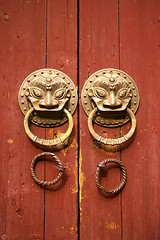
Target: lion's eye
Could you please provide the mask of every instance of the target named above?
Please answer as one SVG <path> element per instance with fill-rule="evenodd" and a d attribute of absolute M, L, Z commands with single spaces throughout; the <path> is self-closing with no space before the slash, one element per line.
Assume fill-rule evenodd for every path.
<path fill-rule="evenodd" d="M 129 90 L 127 89 L 123 89 L 119 90 L 119 92 L 117 93 L 117 97 L 121 99 L 123 99 L 127 97 Z"/>
<path fill-rule="evenodd" d="M 54 97 L 57 99 L 62 99 L 64 96 L 66 91 L 64 90 L 66 89 L 59 89 L 55 92 Z"/>
<path fill-rule="evenodd" d="M 39 89 L 35 89 L 37 88 L 31 90 L 31 95 L 36 98 L 41 98 L 43 95 L 42 91 Z"/>
<path fill-rule="evenodd" d="M 105 98 L 107 95 L 107 93 L 104 89 L 100 88 L 95 88 L 95 95 L 99 98 Z"/>

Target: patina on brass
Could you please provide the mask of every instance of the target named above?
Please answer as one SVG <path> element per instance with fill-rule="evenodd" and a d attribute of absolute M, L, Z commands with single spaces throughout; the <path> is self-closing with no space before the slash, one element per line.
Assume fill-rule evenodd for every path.
<path fill-rule="evenodd" d="M 96 141 L 106 145 L 110 145 L 114 146 L 115 145 L 119 145 L 125 142 L 131 138 L 135 131 L 136 127 L 136 120 L 135 116 L 132 111 L 128 108 L 127 107 L 127 112 L 130 117 L 132 125 L 131 124 L 131 128 L 128 133 L 121 137 L 116 139 L 106 138 L 103 137 L 96 133 L 94 129 L 92 124 L 93 118 L 96 113 L 98 110 L 96 107 L 90 114 L 88 120 L 88 127 L 90 132 L 92 136 Z"/>
<path fill-rule="evenodd" d="M 20 89 L 18 98 L 20 107 L 25 116 L 24 121 L 24 128 L 27 135 L 33 142 L 42 146 L 53 147 L 60 149 L 67 145 L 69 137 L 72 131 L 73 127 L 73 120 L 72 115 L 76 109 L 77 101 L 77 92 L 75 87 L 73 83 L 68 76 L 61 72 L 53 69 L 41 69 L 29 75 L 24 81 Z M 29 125 L 29 121 L 41 127 L 53 127 L 58 126 L 62 124 L 68 120 L 69 121 L 69 125 L 67 130 L 62 136 L 52 140 L 41 139 L 33 134 L 30 130 Z"/>
<path fill-rule="evenodd" d="M 110 195 L 110 196 L 114 196 L 118 194 L 123 188 L 125 185 L 127 181 L 127 172 L 125 167 L 123 163 L 120 161 L 116 159 L 107 159 L 101 162 L 97 163 L 97 167 L 95 177 L 95 181 L 98 188 L 104 192 Z M 105 187 L 101 185 L 100 175 L 101 169 L 105 169 L 106 165 L 107 164 L 111 164 L 109 163 L 113 163 L 117 164 L 120 169 L 122 173 L 122 178 L 120 183 L 119 186 L 118 186 L 114 189 L 110 189 L 110 190 L 105 188 Z"/>
<path fill-rule="evenodd" d="M 82 92 L 82 96 L 81 96 L 83 108 L 88 117 L 92 111 L 97 107 L 97 111 L 94 117 L 93 121 L 98 124 L 102 126 L 109 127 L 115 127 L 120 126 L 124 124 L 130 120 L 127 118 L 126 109 L 129 108 L 135 114 L 138 108 L 139 104 L 139 94 L 136 85 L 130 76 L 122 71 L 115 69 L 103 69 L 97 72 L 90 76 L 84 85 Z"/>
<path fill-rule="evenodd" d="M 29 118 L 32 113 L 34 110 L 33 106 L 27 113 L 25 116 L 24 121 L 24 128 L 27 135 L 29 137 L 31 141 L 42 146 L 52 147 L 56 147 L 59 148 L 63 147 L 63 143 L 68 140 L 69 137 L 72 131 L 73 127 L 73 119 L 70 113 L 65 109 L 63 109 L 63 110 L 67 117 L 69 122 L 69 125 L 67 131 L 60 137 L 56 138 L 52 140 L 50 140 L 42 139 L 36 136 L 30 131 L 29 124 Z"/>
<path fill-rule="evenodd" d="M 136 127 L 136 119 L 134 113 L 137 111 L 139 103 L 139 95 L 138 90 L 133 80 L 125 73 L 119 70 L 115 69 L 103 69 L 93 74 L 86 82 L 83 88 L 82 93 L 82 105 L 85 112 L 88 116 L 88 127 L 90 132 L 92 136 L 96 141 L 105 145 L 111 145 L 109 146 L 119 145 L 125 142 L 131 138 L 135 131 Z M 121 137 L 116 139 L 105 138 L 96 133 L 93 127 L 93 121 L 98 124 L 102 126 L 109 127 L 115 127 L 120 126 L 128 122 L 131 119 L 132 126 L 128 133 Z"/>
<path fill-rule="evenodd" d="M 43 152 L 45 153 L 41 153 L 35 156 L 31 163 L 31 174 L 33 178 L 36 183 L 43 187 L 48 186 L 52 186 L 59 182 L 62 177 L 65 170 L 65 168 L 64 168 L 62 163 L 58 157 L 53 153 L 49 152 Z M 38 177 L 36 175 L 35 170 L 36 164 L 40 161 L 44 160 L 44 157 L 48 156 L 52 157 L 51 158 L 50 160 L 56 162 L 57 166 L 58 171 L 59 169 L 59 173 L 58 175 L 54 180 L 50 181 L 45 181 L 38 179 Z M 45 160 L 47 160 L 46 158 Z"/>
<path fill-rule="evenodd" d="M 32 123 L 41 127 L 53 127 L 58 126 L 62 124 L 67 121 L 67 119 L 64 113 L 63 108 L 67 109 L 72 116 L 77 106 L 77 91 L 74 84 L 69 77 L 65 74 L 59 71 L 52 69 L 41 69 L 34 72 L 27 77 L 22 84 L 19 91 L 18 99 L 20 107 L 24 115 L 25 115 L 32 106 L 34 109 L 34 111 L 31 118 L 29 119 Z"/>

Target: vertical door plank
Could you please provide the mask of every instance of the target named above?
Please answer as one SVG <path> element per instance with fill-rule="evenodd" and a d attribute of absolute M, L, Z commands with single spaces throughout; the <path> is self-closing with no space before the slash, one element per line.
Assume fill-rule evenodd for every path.
<path fill-rule="evenodd" d="M 64 183 L 60 189 L 56 191 L 45 191 L 45 235 L 46 239 L 54 239 L 58 240 L 65 239 L 77 239 L 78 200 L 78 186 L 77 163 L 77 113 L 75 113 L 73 118 L 74 120 L 74 129 L 71 138 L 71 144 L 65 149 L 55 153 L 63 163 L 66 168 L 64 178 L 63 177 Z M 61 71 L 68 75 L 77 86 L 77 2 L 73 0 L 65 1 L 66 0 L 58 1 L 59 0 L 54 1 L 48 0 L 47 21 L 47 67 L 56 69 Z M 63 125 L 55 129 L 47 129 L 47 138 L 53 138 L 54 134 L 57 134 L 65 132 L 68 126 L 68 122 Z M 52 165 L 46 165 L 46 178 L 51 179 L 56 174 Z"/>
<path fill-rule="evenodd" d="M 30 142 L 24 131 L 23 123 L 24 117 L 20 110 L 17 99 L 20 86 L 26 76 L 35 70 L 45 67 L 45 28 L 46 24 L 45 7 L 45 1 L 27 1 L 11 0 L 5 1 L 1 0 L 0 17 L 1 24 L 0 29 L 0 35 L 1 55 L 0 59 L 1 85 L 0 91 L 1 99 L 1 122 L 0 126 L 1 138 L 1 150 L 0 187 L 0 215 L 0 239 L 43 239 L 43 229 L 44 195 L 44 191 L 34 183 L 30 173 L 30 166 L 32 158 L 41 151 L 35 148 Z M 43 166 L 40 166 L 39 173 L 43 175 Z M 39 130 L 39 134 L 44 134 L 44 130 Z"/>
<path fill-rule="evenodd" d="M 121 200 L 119 195 L 114 198 L 104 198 L 98 191 L 95 182 L 95 174 L 97 163 L 107 158 L 115 158 L 120 159 L 120 153 L 106 152 L 96 147 L 93 143 L 87 125 L 87 117 L 83 111 L 81 104 L 80 105 L 80 141 L 79 164 L 79 183 L 80 197 L 79 201 L 80 209 L 80 239 L 86 240 L 97 239 L 121 239 Z M 104 68 L 119 68 L 119 58 L 118 35 L 118 2 L 114 1 L 97 1 L 99 0 L 88 1 L 80 0 L 79 12 L 80 26 L 79 37 L 80 41 L 79 60 L 79 79 L 80 93 L 83 86 L 88 77 L 94 72 Z M 104 179 L 104 186 L 112 188 L 119 184 L 120 178 L 119 169 L 115 168 L 108 172 L 107 178 Z M 101 127 L 97 127 L 97 131 L 102 134 L 104 130 L 110 133 L 112 138 L 119 137 L 120 129 L 105 129 Z"/>
<path fill-rule="evenodd" d="M 138 87 L 140 94 L 140 105 L 137 115 L 136 113 L 137 125 L 137 131 L 135 139 L 131 146 L 122 153 L 122 160 L 126 165 L 128 172 L 128 182 L 122 194 L 123 200 L 122 210 L 123 216 L 123 239 L 126 240 L 130 239 L 145 240 L 145 239 L 156 240 L 160 239 L 160 233 L 159 229 L 160 223 L 160 213 L 159 209 L 160 203 L 159 185 L 160 179 L 160 164 L 159 159 L 160 155 L 159 146 L 159 132 L 160 126 L 159 121 L 160 115 L 158 107 L 159 99 L 159 93 L 160 85 L 159 81 L 160 69 L 160 29 L 160 3 L 158 0 L 148 1 L 137 1 L 120 1 L 120 42 L 121 46 L 120 53 L 120 63 L 121 69 L 127 72 L 135 81 Z"/>

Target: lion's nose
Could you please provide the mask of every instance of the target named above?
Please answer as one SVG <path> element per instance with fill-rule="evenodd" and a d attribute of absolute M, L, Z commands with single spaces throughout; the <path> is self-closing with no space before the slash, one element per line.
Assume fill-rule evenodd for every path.
<path fill-rule="evenodd" d="M 59 104 L 57 100 L 53 99 L 53 98 L 50 91 L 47 91 L 47 93 L 44 99 L 40 101 L 39 106 L 45 108 L 49 109 L 56 108 L 57 108 Z"/>
<path fill-rule="evenodd" d="M 122 106 L 122 102 L 116 98 L 114 92 L 110 92 L 110 94 L 108 98 L 103 102 L 103 106 L 109 108 L 113 109 L 116 108 L 120 108 Z"/>

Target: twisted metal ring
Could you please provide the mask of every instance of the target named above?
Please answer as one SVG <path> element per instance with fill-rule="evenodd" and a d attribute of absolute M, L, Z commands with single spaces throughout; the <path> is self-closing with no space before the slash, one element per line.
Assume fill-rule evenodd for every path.
<path fill-rule="evenodd" d="M 97 164 L 97 167 L 95 177 L 96 184 L 99 189 L 108 194 L 116 194 L 118 193 L 122 190 L 126 183 L 127 179 L 127 172 L 125 167 L 124 164 L 120 161 L 116 159 L 107 159 Z M 101 168 L 105 168 L 105 167 L 107 163 L 114 163 L 118 164 L 122 172 L 122 179 L 119 185 L 115 189 L 111 190 L 106 189 L 101 185 L 100 178 L 100 174 Z"/>
<path fill-rule="evenodd" d="M 56 155 L 50 152 L 43 152 L 45 153 L 41 153 L 35 156 L 31 163 L 31 174 L 33 178 L 36 183 L 42 186 L 51 186 L 57 183 L 61 179 L 63 174 L 65 170 L 65 168 L 64 168 L 62 163 Z M 56 161 L 57 165 L 57 169 L 59 170 L 59 174 L 58 174 L 57 178 L 53 179 L 55 180 L 49 181 L 43 181 L 38 179 L 35 173 L 35 167 L 38 162 L 43 160 L 42 157 L 44 156 L 52 156 L 55 161 Z"/>
<path fill-rule="evenodd" d="M 24 120 L 24 128 L 27 135 L 33 142 L 37 143 L 42 146 L 55 147 L 59 144 L 64 142 L 64 141 L 68 139 L 72 131 L 73 127 L 73 119 L 70 113 L 65 109 L 63 109 L 63 110 L 67 117 L 69 122 L 69 125 L 67 130 L 62 136 L 52 140 L 48 140 L 39 138 L 33 134 L 29 128 L 29 118 L 31 114 L 34 110 L 33 106 L 26 114 Z"/>
<path fill-rule="evenodd" d="M 128 107 L 126 110 L 131 119 L 132 126 L 131 127 L 131 128 L 128 133 L 120 138 L 114 139 L 105 138 L 96 133 L 94 129 L 93 128 L 92 121 L 95 114 L 98 110 L 97 108 L 94 108 L 92 112 L 90 114 L 88 118 L 88 127 L 91 134 L 93 138 L 99 142 L 104 144 L 107 145 L 119 145 L 125 142 L 131 138 L 135 131 L 136 127 L 136 119 L 134 114 Z"/>

